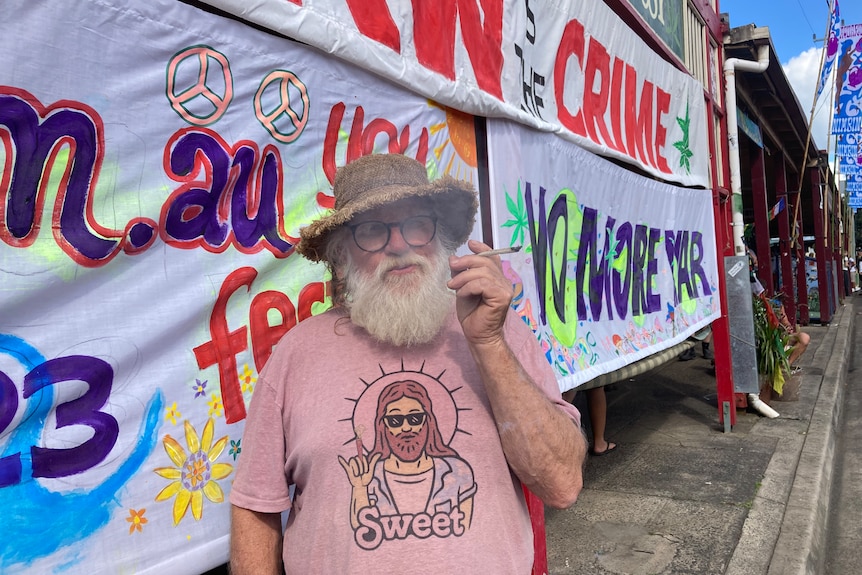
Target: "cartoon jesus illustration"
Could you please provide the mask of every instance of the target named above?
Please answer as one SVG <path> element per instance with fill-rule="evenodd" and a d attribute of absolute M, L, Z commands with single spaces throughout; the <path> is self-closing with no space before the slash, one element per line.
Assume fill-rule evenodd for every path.
<path fill-rule="evenodd" d="M 410 380 L 391 383 L 383 389 L 378 399 L 375 420 L 375 445 L 367 456 L 363 453 L 346 460 L 339 455 L 338 460 L 346 473 L 352 487 L 350 512 L 351 524 L 355 530 L 359 525 L 359 513 L 364 507 L 376 506 L 381 516 L 427 514 L 431 516 L 441 513 L 449 514 L 457 509 L 461 518 L 458 532 L 468 529 L 471 521 L 473 501 L 477 488 L 470 465 L 445 443 L 439 429 L 428 392 L 421 384 Z"/>

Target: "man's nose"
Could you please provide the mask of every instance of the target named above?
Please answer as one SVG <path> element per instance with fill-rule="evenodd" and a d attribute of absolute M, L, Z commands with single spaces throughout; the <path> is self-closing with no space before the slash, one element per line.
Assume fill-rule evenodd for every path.
<path fill-rule="evenodd" d="M 399 226 L 392 226 L 390 229 L 390 236 L 386 248 L 387 252 L 394 253 L 404 253 L 412 248 L 404 239 Z"/>

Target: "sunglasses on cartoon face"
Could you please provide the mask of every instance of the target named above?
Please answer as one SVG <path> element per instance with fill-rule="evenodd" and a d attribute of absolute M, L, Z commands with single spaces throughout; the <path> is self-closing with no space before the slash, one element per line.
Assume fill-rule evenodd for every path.
<path fill-rule="evenodd" d="M 408 425 L 415 427 L 423 424 L 427 414 L 424 412 L 415 412 L 417 413 L 385 415 L 381 418 L 387 426 L 391 428 L 399 428 L 403 426 L 405 419 Z"/>

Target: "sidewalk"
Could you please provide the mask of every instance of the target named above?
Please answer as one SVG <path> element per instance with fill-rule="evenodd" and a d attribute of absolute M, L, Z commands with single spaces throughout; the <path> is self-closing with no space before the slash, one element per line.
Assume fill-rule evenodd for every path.
<path fill-rule="evenodd" d="M 823 564 L 823 547 L 834 450 L 834 432 L 840 417 L 854 313 L 849 301 L 836 312 L 830 326 L 811 325 L 804 329 L 812 337 L 809 348 L 799 361 L 801 384 L 798 401 L 774 401 L 772 405 L 782 416 L 772 420 L 738 409 L 736 426 L 727 434 L 719 424 L 714 377 L 708 373 L 709 360 L 672 361 L 632 380 L 608 386 L 608 439 L 621 444 L 617 451 L 604 457 L 590 457 L 586 467 L 585 487 L 576 505 L 565 511 L 546 509 L 549 575 L 578 574 L 674 574 L 783 575 L 819 572 Z M 582 393 L 574 401 L 587 418 Z"/>

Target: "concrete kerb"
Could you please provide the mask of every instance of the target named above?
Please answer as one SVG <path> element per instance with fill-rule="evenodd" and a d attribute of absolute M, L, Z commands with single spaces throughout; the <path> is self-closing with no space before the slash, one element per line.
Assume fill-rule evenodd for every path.
<path fill-rule="evenodd" d="M 767 572 L 770 575 L 816 574 L 821 572 L 825 561 L 824 551 L 835 453 L 835 433 L 840 422 L 846 375 L 848 367 L 848 352 L 854 316 L 850 305 L 839 309 L 837 320 L 831 329 L 836 329 L 834 344 L 823 374 L 820 388 L 805 438 L 778 537 Z"/>
<path fill-rule="evenodd" d="M 825 368 L 822 377 L 806 382 L 804 393 L 811 407 L 801 418 L 775 420 L 766 430 L 769 435 L 781 434 L 781 438 L 765 472 L 763 481 L 744 524 L 741 536 L 725 571 L 725 575 L 754 575 L 796 573 L 817 573 L 825 558 L 822 551 L 824 546 L 834 457 L 835 430 L 840 421 L 841 405 L 847 369 L 849 341 L 854 319 L 850 306 L 841 309 L 812 358 L 815 364 Z M 783 427 L 774 428 L 779 421 Z"/>

